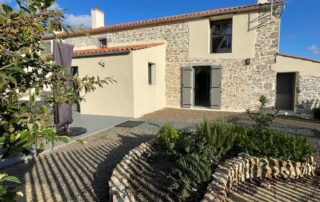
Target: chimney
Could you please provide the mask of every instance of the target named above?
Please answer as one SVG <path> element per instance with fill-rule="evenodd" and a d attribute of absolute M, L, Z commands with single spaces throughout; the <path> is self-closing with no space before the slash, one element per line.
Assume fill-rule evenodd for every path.
<path fill-rule="evenodd" d="M 257 0 L 257 4 L 263 4 L 270 3 L 272 1 L 270 0 Z"/>
<path fill-rule="evenodd" d="M 92 24 L 92 28 L 94 28 L 103 27 L 104 25 L 104 12 L 97 7 L 95 9 L 94 7 L 91 11 Z"/>

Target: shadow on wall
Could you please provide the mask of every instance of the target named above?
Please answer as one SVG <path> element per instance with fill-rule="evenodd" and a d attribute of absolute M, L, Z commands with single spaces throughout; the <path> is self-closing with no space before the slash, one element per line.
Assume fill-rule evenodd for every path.
<path fill-rule="evenodd" d="M 297 113 L 306 114 L 313 114 L 313 109 L 315 108 L 319 108 L 320 106 L 320 100 L 318 99 L 313 99 L 311 100 L 304 100 L 301 102 L 297 103 L 296 108 L 297 106 Z"/>
<path fill-rule="evenodd" d="M 130 150 L 142 143 L 151 139 L 153 135 L 127 134 L 123 134 L 117 133 L 111 138 L 104 136 L 97 136 L 94 144 L 90 143 L 76 147 L 73 144 L 70 148 L 64 147 L 51 153 L 41 155 L 27 164 L 19 164 L 4 171 L 21 178 L 22 182 L 20 189 L 24 194 L 26 198 L 21 201 L 108 201 L 109 197 L 107 183 L 111 175 L 114 168 Z"/>

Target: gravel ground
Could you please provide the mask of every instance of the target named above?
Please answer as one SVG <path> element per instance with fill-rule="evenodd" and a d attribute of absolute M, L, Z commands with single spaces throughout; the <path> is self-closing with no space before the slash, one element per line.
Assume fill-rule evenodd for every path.
<path fill-rule="evenodd" d="M 253 123 L 248 117 L 246 113 L 227 112 L 217 111 L 192 110 L 186 109 L 179 109 L 165 108 L 167 109 L 160 110 L 146 115 L 140 118 L 140 120 L 171 123 L 175 123 L 177 122 L 181 124 L 193 124 L 198 123 L 204 120 L 217 120 L 222 119 L 236 123 Z M 281 116 L 274 121 L 273 126 L 288 127 L 297 128 L 316 129 L 320 131 L 320 121 L 315 122 L 306 120 L 304 121 L 300 119 L 290 117 L 286 118 L 283 116 Z"/>
<path fill-rule="evenodd" d="M 302 178 L 298 180 L 279 180 L 275 181 L 257 180 L 246 181 L 235 186 L 231 190 L 228 194 L 228 202 L 251 202 L 255 201 L 264 202 L 300 202 L 305 201 L 312 202 L 316 202 L 320 201 L 320 176 L 315 176 L 313 177 L 308 177 Z"/>
<path fill-rule="evenodd" d="M 133 148 L 146 141 L 150 140 L 161 126 L 166 123 L 170 123 L 179 128 L 188 128 L 193 127 L 204 119 L 210 120 L 214 120 L 223 118 L 236 123 L 252 124 L 244 114 L 225 112 L 216 112 L 189 110 L 165 109 L 145 116 L 139 119 L 146 122 L 132 129 L 120 128 L 113 128 L 106 131 L 85 139 L 86 143 L 84 146 L 77 143 L 73 143 L 57 149 L 52 152 L 41 155 L 27 164 L 19 164 L 4 170 L 10 174 L 18 176 L 23 182 L 20 188 L 25 194 L 25 201 L 108 201 L 108 189 L 106 184 L 111 175 L 113 169 L 118 162 Z M 273 127 L 279 130 L 290 131 L 295 134 L 304 136 L 310 139 L 312 143 L 318 148 L 317 161 L 320 162 L 319 156 L 320 146 L 320 124 L 298 120 L 291 120 L 280 118 L 274 122 Z M 151 191 L 155 193 L 161 191 L 156 181 L 148 178 L 144 179 L 141 178 L 140 181 L 150 183 L 142 186 L 154 187 Z M 140 195 L 148 196 L 148 192 L 143 193 L 147 188 L 138 190 Z M 155 199 L 151 201 L 159 201 Z M 157 193 L 162 196 L 163 194 Z"/>
<path fill-rule="evenodd" d="M 144 133 L 146 130 L 118 128 L 113 128 L 99 134 L 86 139 L 86 144 L 82 145 L 74 143 L 58 148 L 51 153 L 43 154 L 27 164 L 18 164 L 3 171 L 19 177 L 23 182 L 20 188 L 25 195 L 24 201 L 41 201 L 45 202 L 56 201 L 108 201 L 108 192 L 107 183 L 112 173 L 113 169 L 129 151 L 143 142 L 150 140 L 153 136 L 152 132 Z"/>

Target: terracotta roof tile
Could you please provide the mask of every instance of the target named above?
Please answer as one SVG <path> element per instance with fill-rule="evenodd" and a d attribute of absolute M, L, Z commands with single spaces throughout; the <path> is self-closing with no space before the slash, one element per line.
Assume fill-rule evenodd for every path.
<path fill-rule="evenodd" d="M 76 30 L 72 32 L 66 33 L 62 33 L 58 34 L 59 37 L 64 38 L 75 36 L 81 36 L 87 33 L 92 34 L 97 34 L 106 32 L 110 31 L 118 31 L 124 29 L 136 28 L 141 27 L 148 26 L 152 26 L 160 24 L 172 23 L 181 21 L 197 19 L 197 18 L 208 17 L 212 16 L 237 12 L 245 12 L 253 10 L 261 9 L 269 7 L 270 3 L 264 4 L 257 4 L 245 5 L 233 7 L 216 9 L 204 11 L 178 15 L 159 18 L 152 19 L 133 22 L 118 24 L 112 25 L 96 28 L 92 28 L 85 30 Z M 280 5 L 284 4 L 282 0 L 275 1 L 275 5 Z M 52 35 L 44 36 L 44 39 L 52 39 L 55 37 Z"/>
<path fill-rule="evenodd" d="M 165 44 L 163 43 L 148 43 L 150 44 L 145 44 L 129 45 L 125 46 L 107 47 L 107 46 L 99 48 L 93 49 L 79 50 L 75 50 L 73 53 L 74 56 L 81 56 L 99 54 L 108 53 L 112 53 L 130 51 L 139 50 L 153 47 Z"/>
<path fill-rule="evenodd" d="M 287 54 L 277 53 L 277 55 L 290 58 L 303 60 L 317 63 L 320 63 L 320 60 L 316 60 L 302 57 L 298 56 L 289 55 Z"/>

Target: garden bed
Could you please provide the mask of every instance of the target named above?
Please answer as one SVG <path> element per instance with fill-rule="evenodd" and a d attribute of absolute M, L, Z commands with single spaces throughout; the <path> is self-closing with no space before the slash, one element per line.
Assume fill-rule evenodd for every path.
<path fill-rule="evenodd" d="M 255 161 L 257 165 L 262 167 L 266 170 L 273 171 L 260 173 L 261 176 L 267 173 L 267 176 L 277 176 L 276 172 L 277 168 L 281 178 L 286 174 L 289 176 L 302 176 L 299 174 L 312 175 L 316 167 L 314 161 L 310 161 L 311 155 L 313 151 L 307 140 L 271 130 L 264 130 L 259 132 L 254 129 L 219 121 L 211 123 L 205 122 L 199 125 L 196 130 L 178 130 L 171 126 L 165 126 L 161 128 L 155 141 L 151 143 L 143 144 L 134 150 L 130 152 L 116 168 L 109 183 L 111 200 L 116 201 L 123 199 L 134 201 L 175 201 L 179 200 L 186 201 L 201 201 L 207 191 L 206 197 L 214 190 L 220 190 L 212 187 L 215 182 L 215 172 L 221 172 L 221 167 L 223 162 L 234 162 L 234 159 L 226 160 L 237 156 L 240 152 L 245 152 L 256 155 L 262 159 L 260 162 Z M 298 166 L 311 165 L 306 169 L 301 169 L 301 173 L 291 174 L 291 164 L 296 170 Z M 268 161 L 275 158 L 265 158 L 265 156 L 278 158 L 279 167 L 275 168 L 275 160 Z M 259 175 L 246 175 L 249 177 L 259 177 Z M 270 166 L 266 169 L 266 162 Z M 295 162 L 292 164 L 293 161 L 300 161 L 301 163 Z M 222 181 L 228 183 L 228 179 Z M 289 165 L 288 169 L 284 164 Z M 248 172 L 244 168 L 242 171 Z M 230 190 L 225 188 L 222 190 Z"/>

